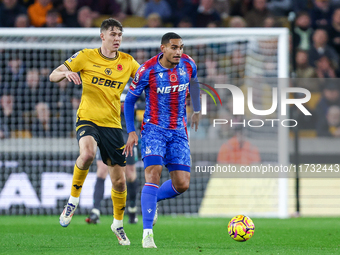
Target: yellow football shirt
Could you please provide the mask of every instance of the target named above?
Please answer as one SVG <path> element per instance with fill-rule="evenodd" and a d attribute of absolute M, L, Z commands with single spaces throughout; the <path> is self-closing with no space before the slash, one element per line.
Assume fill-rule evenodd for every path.
<path fill-rule="evenodd" d="M 101 52 L 100 48 L 96 49 L 83 49 L 75 54 L 63 63 L 71 72 L 80 72 L 80 76 L 82 80 L 82 84 L 83 88 L 80 106 L 77 112 L 77 116 L 79 120 L 87 120 L 92 122 L 99 126 L 117 128 L 121 128 L 121 123 L 120 114 L 121 112 L 120 97 L 123 90 L 130 77 L 134 77 L 139 67 L 138 63 L 131 55 L 121 52 L 117 52 L 116 58 L 106 58 Z"/>

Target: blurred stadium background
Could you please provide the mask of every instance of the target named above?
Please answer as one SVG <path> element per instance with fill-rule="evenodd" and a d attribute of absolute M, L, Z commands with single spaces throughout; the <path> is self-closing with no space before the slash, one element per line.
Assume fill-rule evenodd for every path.
<path fill-rule="evenodd" d="M 248 85 L 254 88 L 254 105 L 260 109 L 267 109 L 271 102 L 271 89 L 277 83 L 257 82 L 248 78 L 294 78 L 296 82 L 283 82 L 288 86 L 304 87 L 312 93 L 312 97 L 306 106 L 312 113 L 311 117 L 300 116 L 292 107 L 289 114 L 299 122 L 299 127 L 282 133 L 279 127 L 256 130 L 245 127 L 243 135 L 257 150 L 259 157 L 255 160 L 241 163 L 324 164 L 339 164 L 340 97 L 339 88 L 340 16 L 339 1 L 311 1 L 221 0 L 143 1 L 104 1 L 77 0 L 63 1 L 11 1 L 3 0 L 0 4 L 0 103 L 0 215 L 60 214 L 69 195 L 73 166 L 79 152 L 74 131 L 75 117 L 81 94 L 81 88 L 65 81 L 55 84 L 49 83 L 48 76 L 52 70 L 80 49 L 100 47 L 99 26 L 103 19 L 112 16 L 122 21 L 125 31 L 121 50 L 131 54 L 140 64 L 158 53 L 161 35 L 169 31 L 176 31 L 184 38 L 185 50 L 196 62 L 200 81 L 206 84 L 235 84 L 245 91 Z M 199 133 L 190 134 L 193 164 L 191 186 L 186 193 L 173 200 L 165 201 L 160 204 L 160 214 L 182 214 L 206 216 L 232 216 L 244 212 L 251 216 L 284 217 L 295 215 L 312 216 L 339 215 L 340 185 L 338 178 L 219 178 L 206 173 L 194 173 L 195 165 L 213 165 L 217 163 L 231 163 L 219 158 L 220 149 L 238 130 L 227 128 L 212 129 L 213 118 L 232 119 L 230 95 L 218 90 L 227 107 L 216 107 L 213 101 L 208 98 L 208 115 L 202 117 Z M 76 214 L 87 214 L 91 208 L 96 168 L 95 163 L 91 168 L 81 195 L 81 202 Z M 102 214 L 112 215 L 112 205 L 110 197 L 110 181 L 106 180 L 105 199 L 102 203 Z M 140 184 L 145 183 L 142 163 L 139 158 L 137 169 Z M 41 4 L 45 11 L 40 20 L 35 10 Z M 136 112 L 136 123 L 140 124 L 142 112 Z M 162 182 L 170 177 L 165 169 L 162 175 Z"/>

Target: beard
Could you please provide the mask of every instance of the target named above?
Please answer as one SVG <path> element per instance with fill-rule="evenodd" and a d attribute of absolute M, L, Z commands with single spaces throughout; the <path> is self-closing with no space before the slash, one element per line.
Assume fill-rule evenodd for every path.
<path fill-rule="evenodd" d="M 173 65 L 177 65 L 179 63 L 180 59 L 181 58 L 178 58 L 178 62 L 173 62 L 173 60 L 171 60 L 167 59 L 167 61 Z"/>

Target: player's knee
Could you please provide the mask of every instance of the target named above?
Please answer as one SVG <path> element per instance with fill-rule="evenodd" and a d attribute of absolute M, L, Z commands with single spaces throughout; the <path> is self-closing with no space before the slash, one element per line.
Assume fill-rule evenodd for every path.
<path fill-rule="evenodd" d="M 125 178 L 123 177 L 119 178 L 112 179 L 112 186 L 113 186 L 115 190 L 117 190 L 122 191 L 120 190 L 125 190 L 126 182 Z"/>
<path fill-rule="evenodd" d="M 161 176 L 162 166 L 156 165 L 152 165 L 154 166 L 150 166 L 145 169 L 145 178 L 146 182 L 157 183 L 158 185 Z"/>
<path fill-rule="evenodd" d="M 183 193 L 184 192 L 189 188 L 190 182 L 189 180 L 184 180 L 180 182 L 175 184 L 174 186 L 176 190 L 180 193 Z"/>
<path fill-rule="evenodd" d="M 83 152 L 82 152 L 80 156 L 84 164 L 91 164 L 95 158 L 95 152 L 93 151 L 87 150 Z"/>

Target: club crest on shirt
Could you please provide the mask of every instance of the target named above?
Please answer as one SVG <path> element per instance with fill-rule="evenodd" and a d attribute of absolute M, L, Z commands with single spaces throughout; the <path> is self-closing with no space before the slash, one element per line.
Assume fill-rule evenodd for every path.
<path fill-rule="evenodd" d="M 160 78 L 163 78 L 163 73 L 159 73 Z"/>
<path fill-rule="evenodd" d="M 146 149 L 145 153 L 148 154 L 150 154 L 151 153 L 150 146 L 147 146 Z"/>
<path fill-rule="evenodd" d="M 171 74 L 170 77 L 170 81 L 172 82 L 176 82 L 177 80 L 177 76 L 175 74 Z"/>
<path fill-rule="evenodd" d="M 118 64 L 117 67 L 117 71 L 122 71 L 123 70 L 123 66 L 120 64 Z"/>
<path fill-rule="evenodd" d="M 185 73 L 184 68 L 179 68 L 180 74 L 182 76 L 186 74 L 186 71 Z"/>
<path fill-rule="evenodd" d="M 111 75 L 112 74 L 112 70 L 108 68 L 106 68 L 104 72 L 106 73 L 104 74 Z"/>

